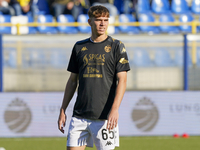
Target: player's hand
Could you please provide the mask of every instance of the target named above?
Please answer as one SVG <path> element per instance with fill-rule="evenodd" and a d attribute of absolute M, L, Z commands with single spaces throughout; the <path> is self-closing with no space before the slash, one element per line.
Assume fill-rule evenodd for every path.
<path fill-rule="evenodd" d="M 115 128 L 116 127 L 117 127 L 118 120 L 119 116 L 118 110 L 111 110 L 111 111 L 108 118 L 107 124 L 107 128 L 109 131 Z"/>
<path fill-rule="evenodd" d="M 64 133 L 64 129 L 63 129 L 65 126 L 66 120 L 66 116 L 63 110 L 61 110 L 60 113 L 58 120 L 58 129 L 63 133 Z"/>

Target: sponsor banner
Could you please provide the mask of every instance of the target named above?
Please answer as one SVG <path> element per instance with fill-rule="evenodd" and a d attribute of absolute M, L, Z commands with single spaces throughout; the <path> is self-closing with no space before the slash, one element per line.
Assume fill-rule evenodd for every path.
<path fill-rule="evenodd" d="M 63 94 L 65 93 L 58 93 L 0 93 L 0 100 L 1 103 L 0 108 L 0 137 L 19 137 L 42 136 L 66 136 L 67 128 L 65 134 L 62 134 L 58 129 L 57 122 L 61 104 L 62 104 Z M 68 126 L 72 113 L 73 105 L 75 98 L 73 98 L 66 111 L 67 117 L 67 122 L 66 126 Z"/>
<path fill-rule="evenodd" d="M 120 136 L 145 136 L 168 135 L 187 133 L 191 135 L 200 135 L 200 92 L 130 92 L 127 91 L 125 94 L 119 110 L 119 130 Z M 54 93 L 0 93 L 0 137 L 12 137 L 55 136 L 66 136 L 69 123 L 72 113 L 76 95 L 72 99 L 66 112 L 67 116 L 67 121 L 65 129 L 65 134 L 63 134 L 58 130 L 57 123 L 59 112 L 63 97 L 64 92 L 56 92 Z"/>
<path fill-rule="evenodd" d="M 124 99 L 120 107 L 120 121 L 119 119 L 120 135 L 123 136 L 140 136 L 147 135 L 151 136 L 158 135 L 172 135 L 176 133 L 179 134 L 187 133 L 191 135 L 200 135 L 200 92 L 187 92 L 181 91 L 183 92 L 128 92 L 124 95 Z"/>

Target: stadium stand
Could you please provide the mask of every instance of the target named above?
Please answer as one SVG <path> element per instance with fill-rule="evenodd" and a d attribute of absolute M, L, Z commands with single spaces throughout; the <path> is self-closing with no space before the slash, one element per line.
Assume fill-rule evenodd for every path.
<path fill-rule="evenodd" d="M 142 25 L 138 27 L 140 28 L 140 30 L 145 33 L 154 33 L 155 34 L 160 33 L 159 28 L 155 26 Z M 148 12 L 149 13 L 141 13 L 139 16 L 139 22 L 155 22 L 155 21 L 154 17 L 152 13 Z"/>
<path fill-rule="evenodd" d="M 190 22 L 194 20 L 193 14 L 200 14 L 200 0 L 193 0 L 191 4 L 191 11 L 186 1 L 187 0 L 172 0 L 171 6 L 168 0 L 152 0 L 151 6 L 149 0 L 138 0 L 138 9 L 139 15 L 138 22 L 155 22 L 157 18 L 159 22 L 173 22 L 177 21 L 183 22 Z M 138 27 L 124 25 L 118 27 L 110 26 L 108 32 L 109 34 L 124 33 L 128 34 L 149 33 L 157 34 L 160 33 L 173 33 L 177 34 L 182 33 L 192 33 L 192 27 L 188 25 L 173 26 L 163 25 L 158 27 L 154 26 L 143 25 Z M 39 23 L 51 23 L 55 21 L 59 23 L 75 22 L 72 15 L 61 15 L 57 18 L 54 18 L 50 13 L 48 2 L 45 0 L 39 0 L 37 3 L 39 10 L 37 19 L 32 18 L 27 16 L 18 16 L 0 15 L 0 23 L 8 22 L 12 22 L 12 20 L 28 20 L 28 22 L 33 22 L 35 21 Z M 61 33 L 68 34 L 87 33 L 91 33 L 89 26 L 84 25 L 76 27 L 68 26 L 64 26 L 52 27 L 42 25 L 38 27 L 27 27 L 29 32 L 23 34 L 33 34 L 37 33 L 42 34 L 46 34 L 50 33 L 52 34 Z M 132 12 L 132 14 L 120 14 L 116 20 L 111 18 L 111 23 L 118 21 L 121 23 L 137 22 L 135 16 Z M 0 26 L 0 34 L 12 34 L 12 28 L 8 27 Z M 81 14 L 78 18 L 77 22 L 82 23 L 87 23 L 88 17 L 86 14 Z M 118 8 L 122 9 L 118 12 L 123 12 L 123 7 L 118 3 Z M 161 50 L 166 57 L 164 57 L 167 61 L 168 54 L 162 50 Z M 14 21 L 14 24 L 19 23 L 23 23 L 27 21 Z M 178 20 L 174 17 L 174 14 L 178 14 Z M 196 31 L 200 31 L 200 26 L 198 26 Z M 159 16 L 155 18 L 154 14 L 156 14 Z M 160 64 L 157 62 L 159 66 L 160 65 L 167 65 L 165 64 Z M 8 60 L 4 62 L 8 65 Z M 180 62 L 176 62 L 176 64 L 181 64 Z M 11 66 L 14 66 L 14 63 L 11 63 Z M 12 55 L 8 57 L 14 56 L 14 54 L 10 54 Z M 166 64 L 171 65 L 170 62 Z M 139 52 L 142 54 L 144 52 Z M 32 62 L 36 61 L 30 60 Z M 122 0 L 119 2 L 122 3 Z M 17 19 L 15 18 L 20 17 Z M 15 33 L 16 35 L 16 28 Z"/>
<path fill-rule="evenodd" d="M 156 49 L 155 54 L 154 60 L 155 66 L 160 67 L 169 67 L 174 66 L 174 65 L 169 52 L 165 49 L 163 48 L 159 48 L 161 49 Z"/>
<path fill-rule="evenodd" d="M 170 12 L 169 1 L 167 0 L 153 0 L 151 5 L 151 9 L 154 13 L 159 14 Z"/>
<path fill-rule="evenodd" d="M 175 51 L 174 62 L 175 66 L 183 67 L 184 63 L 183 65 L 183 50 L 181 49 L 177 49 L 177 47 Z M 189 56 L 188 61 L 188 66 L 191 67 L 192 65 L 191 56 L 188 52 L 189 55 L 187 56 Z"/>
<path fill-rule="evenodd" d="M 194 19 L 191 13 L 187 13 L 180 15 L 179 20 L 181 22 L 190 22 L 194 20 Z M 190 33 L 192 31 L 192 27 L 188 25 L 180 25 L 179 27 L 182 33 Z"/>
<path fill-rule="evenodd" d="M 11 16 L 9 15 L 0 15 L 0 23 L 10 23 L 11 21 Z M 8 27 L 4 26 L 0 26 L 0 34 L 11 34 L 11 27 L 10 27 L 6 26 Z"/>
<path fill-rule="evenodd" d="M 30 16 L 24 15 L 20 15 L 22 16 L 12 16 L 11 19 L 10 23 L 14 24 L 12 25 L 23 24 L 30 23 L 34 21 L 32 17 Z M 19 29 L 20 34 L 35 34 L 37 32 L 35 27 L 31 27 L 30 25 L 30 27 L 26 26 L 22 25 L 24 26 L 20 26 Z M 11 34 L 17 34 L 17 28 L 16 26 L 12 26 L 11 29 Z"/>
<path fill-rule="evenodd" d="M 9 49 L 8 62 L 8 67 L 12 68 L 16 68 L 17 64 L 17 58 L 16 60 L 17 56 L 15 55 L 17 55 L 15 50 L 11 49 L 10 51 Z"/>
<path fill-rule="evenodd" d="M 173 33 L 171 34 L 175 33 L 174 34 L 180 33 L 180 32 L 177 26 L 170 26 L 166 25 L 163 25 L 159 26 L 159 27 L 162 33 Z M 159 16 L 159 21 L 162 22 L 174 22 L 175 20 L 172 14 L 170 13 L 164 13 Z"/>
<path fill-rule="evenodd" d="M 172 0 L 171 7 L 172 12 L 176 14 L 181 14 L 189 12 L 189 8 L 187 4 L 186 0 Z"/>
<path fill-rule="evenodd" d="M 29 54 L 30 59 L 29 63 L 30 67 L 35 68 L 39 68 L 44 67 L 45 63 L 45 58 L 44 51 L 40 51 L 36 49 L 30 49 Z"/>
<path fill-rule="evenodd" d="M 88 15 L 84 14 L 82 14 L 78 16 L 77 22 L 80 23 L 87 23 L 89 18 Z M 91 33 L 91 30 L 89 26 L 83 25 L 82 26 L 78 26 L 78 28 L 79 32 L 84 33 Z"/>
<path fill-rule="evenodd" d="M 22 55 L 22 68 L 26 69 L 24 68 L 30 68 L 31 64 L 30 66 L 30 50 L 27 50 L 23 52 Z"/>
<path fill-rule="evenodd" d="M 31 26 L 28 27 L 29 31 L 28 33 L 31 34 L 36 34 L 37 32 L 36 28 Z M 28 18 L 28 23 L 33 23 L 34 21 L 33 17 L 29 16 L 27 16 Z"/>
<path fill-rule="evenodd" d="M 198 67 L 200 67 L 200 48 L 197 48 L 197 62 L 196 62 Z"/>
<path fill-rule="evenodd" d="M 66 54 L 64 52 L 56 51 L 52 51 L 51 54 L 50 63 L 53 68 L 55 68 L 59 69 L 64 68 L 62 69 L 66 68 L 67 65 L 65 64 L 68 64 L 68 59 L 67 61 Z"/>
<path fill-rule="evenodd" d="M 113 24 L 117 21 L 116 20 L 114 16 L 110 16 L 109 21 L 109 25 L 107 31 L 108 34 L 118 34 L 119 32 L 119 28 L 116 26 L 111 25 Z"/>
<path fill-rule="evenodd" d="M 149 0 L 138 0 L 137 11 L 137 16 L 135 11 L 128 14 L 123 14 L 123 0 L 119 0 L 113 4 L 117 6 L 118 10 L 121 14 L 113 20 L 111 17 L 111 23 L 118 22 L 133 22 L 137 21 L 142 22 L 153 22 L 157 21 L 164 22 L 173 22 L 177 21 L 184 22 L 192 21 L 195 15 L 200 14 L 200 0 L 193 0 L 191 3 L 191 9 L 186 1 L 187 0 L 172 0 L 171 5 L 168 0 L 151 0 L 151 5 Z M 141 26 L 137 27 L 127 26 L 124 25 L 119 27 L 109 27 L 109 34 L 125 33 L 130 34 L 147 33 L 151 33 L 155 34 L 160 33 L 187 33 L 191 32 L 191 27 L 187 26 L 179 26 L 178 29 L 174 26 L 168 26 L 166 25 L 157 27 L 155 26 Z M 46 0 L 36 0 L 36 4 L 38 5 L 38 12 L 36 18 L 28 18 L 28 22 L 36 22 L 43 23 L 50 22 L 50 23 L 55 21 L 63 23 L 70 22 L 75 22 L 73 18 L 69 15 L 62 15 L 57 18 L 53 17 L 50 11 L 48 1 Z M 57 27 L 43 26 L 38 27 L 28 27 L 27 33 L 25 31 L 25 27 L 23 26 L 23 34 L 32 34 L 38 33 L 43 34 L 49 33 L 53 34 L 58 33 L 70 34 L 83 33 L 90 33 L 90 27 L 84 25 L 76 27 L 62 26 Z M 16 34 L 16 30 L 9 27 L 0 27 L 0 33 L 5 34 Z M 82 23 L 87 23 L 88 18 L 87 14 L 80 14 L 78 18 L 77 22 Z M 14 16 L 10 17 L 6 15 L 1 15 L 0 22 L 4 21 L 7 22 L 12 22 Z M 22 24 L 24 22 L 18 21 L 17 23 Z M 196 20 L 200 16 L 196 16 Z"/>
<path fill-rule="evenodd" d="M 124 25 L 123 26 L 119 26 L 119 30 L 123 33 L 134 34 L 138 34 L 139 32 L 139 31 L 138 27 Z M 119 17 L 119 22 L 123 23 L 127 23 L 136 22 L 136 21 L 135 17 L 131 14 L 120 14 Z"/>
<path fill-rule="evenodd" d="M 125 44 L 128 55 L 131 68 L 129 75 L 131 79 L 131 89 L 137 90 L 144 89 L 159 89 L 150 87 L 155 83 L 161 86 L 164 82 L 168 88 L 168 81 L 162 79 L 168 77 L 175 83 L 174 81 L 181 81 L 177 83 L 178 87 L 173 89 L 182 89 L 183 65 L 183 34 L 191 33 L 192 29 L 191 25 L 178 25 L 174 26 L 168 25 L 160 25 L 156 26 L 142 25 L 137 27 L 129 25 L 114 26 L 110 25 L 107 31 L 108 35 L 113 34 L 124 33 L 115 36 L 124 42 Z M 84 34 L 90 34 L 91 32 L 90 28 L 87 24 L 88 17 L 87 14 L 80 14 L 77 21 L 79 23 L 86 23 L 86 25 L 78 26 L 71 26 L 61 25 L 54 27 L 42 24 L 37 27 L 20 26 L 20 34 L 38 34 L 37 36 L 33 35 L 27 36 L 14 36 L 10 39 L 3 43 L 4 49 L 4 58 L 3 62 L 6 69 L 7 73 L 13 76 L 23 75 L 22 79 L 26 76 L 32 76 L 32 70 L 40 73 L 41 80 L 37 80 L 42 84 L 41 88 L 43 91 L 45 85 L 53 80 L 54 75 L 50 73 L 58 74 L 60 80 L 60 76 L 66 77 L 66 68 L 70 57 L 73 40 L 78 41 L 80 37 L 83 38 Z M 120 14 L 113 19 L 111 16 L 110 23 L 132 23 L 136 22 L 143 23 L 183 22 L 187 23 L 195 20 L 199 22 L 200 6 L 200 0 L 194 0 L 189 4 L 184 0 L 173 0 L 170 4 L 168 0 L 138 0 L 138 8 L 137 12 L 133 11 L 129 14 L 124 14 L 123 5 L 124 0 L 117 0 L 113 3 L 118 6 Z M 57 18 L 53 17 L 48 5 L 48 0 L 36 0 L 39 10 L 36 18 L 31 18 L 26 15 L 20 16 L 10 16 L 0 13 L 0 23 L 10 22 L 15 25 L 11 27 L 0 26 L 0 34 L 17 34 L 17 23 L 24 24 L 28 22 L 45 23 L 76 23 L 74 19 L 71 15 L 61 15 Z M 198 42 L 196 42 L 196 47 L 193 47 L 193 42 L 189 40 L 188 44 L 189 54 L 197 47 L 197 59 L 196 66 L 192 64 L 192 55 L 189 55 L 189 69 L 200 69 L 200 47 Z M 199 36 L 200 26 L 197 26 L 197 36 Z M 38 35 L 40 34 L 55 34 L 52 36 Z M 137 34 L 136 36 L 130 36 L 124 34 Z M 159 34 L 154 36 L 149 36 L 145 34 Z M 48 43 L 46 37 L 52 38 Z M 50 80 L 44 80 L 47 76 L 48 74 Z M 167 73 L 175 74 L 170 77 Z M 26 39 L 20 40 L 23 37 L 29 37 Z M 22 58 L 22 65 L 20 62 L 19 58 Z M 44 39 L 42 38 L 45 37 L 43 42 L 37 42 Z M 197 72 L 195 76 L 199 76 L 199 72 Z M 177 34 L 172 36 L 166 34 Z M 59 88 L 63 91 L 63 86 Z M 12 36 L 7 35 L 4 37 L 10 37 Z M 47 89 L 51 86 L 45 86 Z M 73 34 L 71 36 L 66 34 Z M 195 50 L 191 53 L 194 54 Z M 17 39 L 13 41 L 12 39 Z"/>
<path fill-rule="evenodd" d="M 50 33 L 53 34 L 59 33 L 58 32 L 57 30 L 56 27 L 52 27 L 43 25 L 38 27 L 37 28 L 38 32 L 44 34 Z M 48 22 L 52 23 L 53 21 L 53 16 L 51 15 L 39 15 L 38 18 L 37 22 L 38 21 L 40 23 L 50 23 Z"/>
<path fill-rule="evenodd" d="M 72 26 L 66 26 L 62 25 L 64 26 L 59 26 L 57 27 L 59 32 L 61 33 L 74 34 L 78 33 L 78 31 L 76 27 Z M 69 15 L 59 15 L 57 19 L 57 22 L 60 23 L 72 23 L 76 21 L 74 20 L 73 16 L 68 14 Z"/>
<path fill-rule="evenodd" d="M 152 67 L 153 65 L 153 64 L 149 56 L 149 53 L 144 49 L 138 48 L 137 47 L 135 51 L 134 49 L 134 54 L 133 59 L 134 65 L 137 67 Z"/>
<path fill-rule="evenodd" d="M 150 11 L 150 4 L 148 0 L 138 0 L 138 7 L 137 5 L 138 9 L 138 13 L 146 13 Z"/>
<path fill-rule="evenodd" d="M 8 65 L 8 59 L 9 55 L 8 57 L 9 53 L 7 50 L 4 50 L 3 64 L 4 68 L 10 67 Z"/>
<path fill-rule="evenodd" d="M 196 14 L 200 14 L 200 1 L 198 0 L 193 0 L 191 5 L 191 9 L 192 13 Z"/>

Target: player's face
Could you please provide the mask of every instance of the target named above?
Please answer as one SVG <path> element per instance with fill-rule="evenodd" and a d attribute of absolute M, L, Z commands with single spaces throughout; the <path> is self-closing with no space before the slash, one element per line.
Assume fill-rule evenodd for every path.
<path fill-rule="evenodd" d="M 108 17 L 104 17 L 100 16 L 102 17 L 94 18 L 89 19 L 89 23 L 91 27 L 93 33 L 98 34 L 96 35 L 101 35 L 106 34 L 106 31 L 108 27 L 109 22 L 109 18 Z"/>

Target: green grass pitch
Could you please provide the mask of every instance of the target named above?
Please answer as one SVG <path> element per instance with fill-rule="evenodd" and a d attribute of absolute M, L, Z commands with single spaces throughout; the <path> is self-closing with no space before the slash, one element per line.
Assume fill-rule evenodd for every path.
<path fill-rule="evenodd" d="M 160 137 L 157 136 L 153 137 L 120 137 L 120 147 L 115 149 L 118 150 L 200 150 L 200 136 L 192 136 L 188 138 L 181 138 L 183 137 L 175 138 L 166 136 Z M 0 147 L 4 147 L 7 150 L 65 150 L 66 148 L 66 138 L 50 138 L 44 137 L 46 138 L 0 138 Z M 94 150 L 97 148 L 93 147 L 95 148 L 86 148 L 86 150 Z"/>

